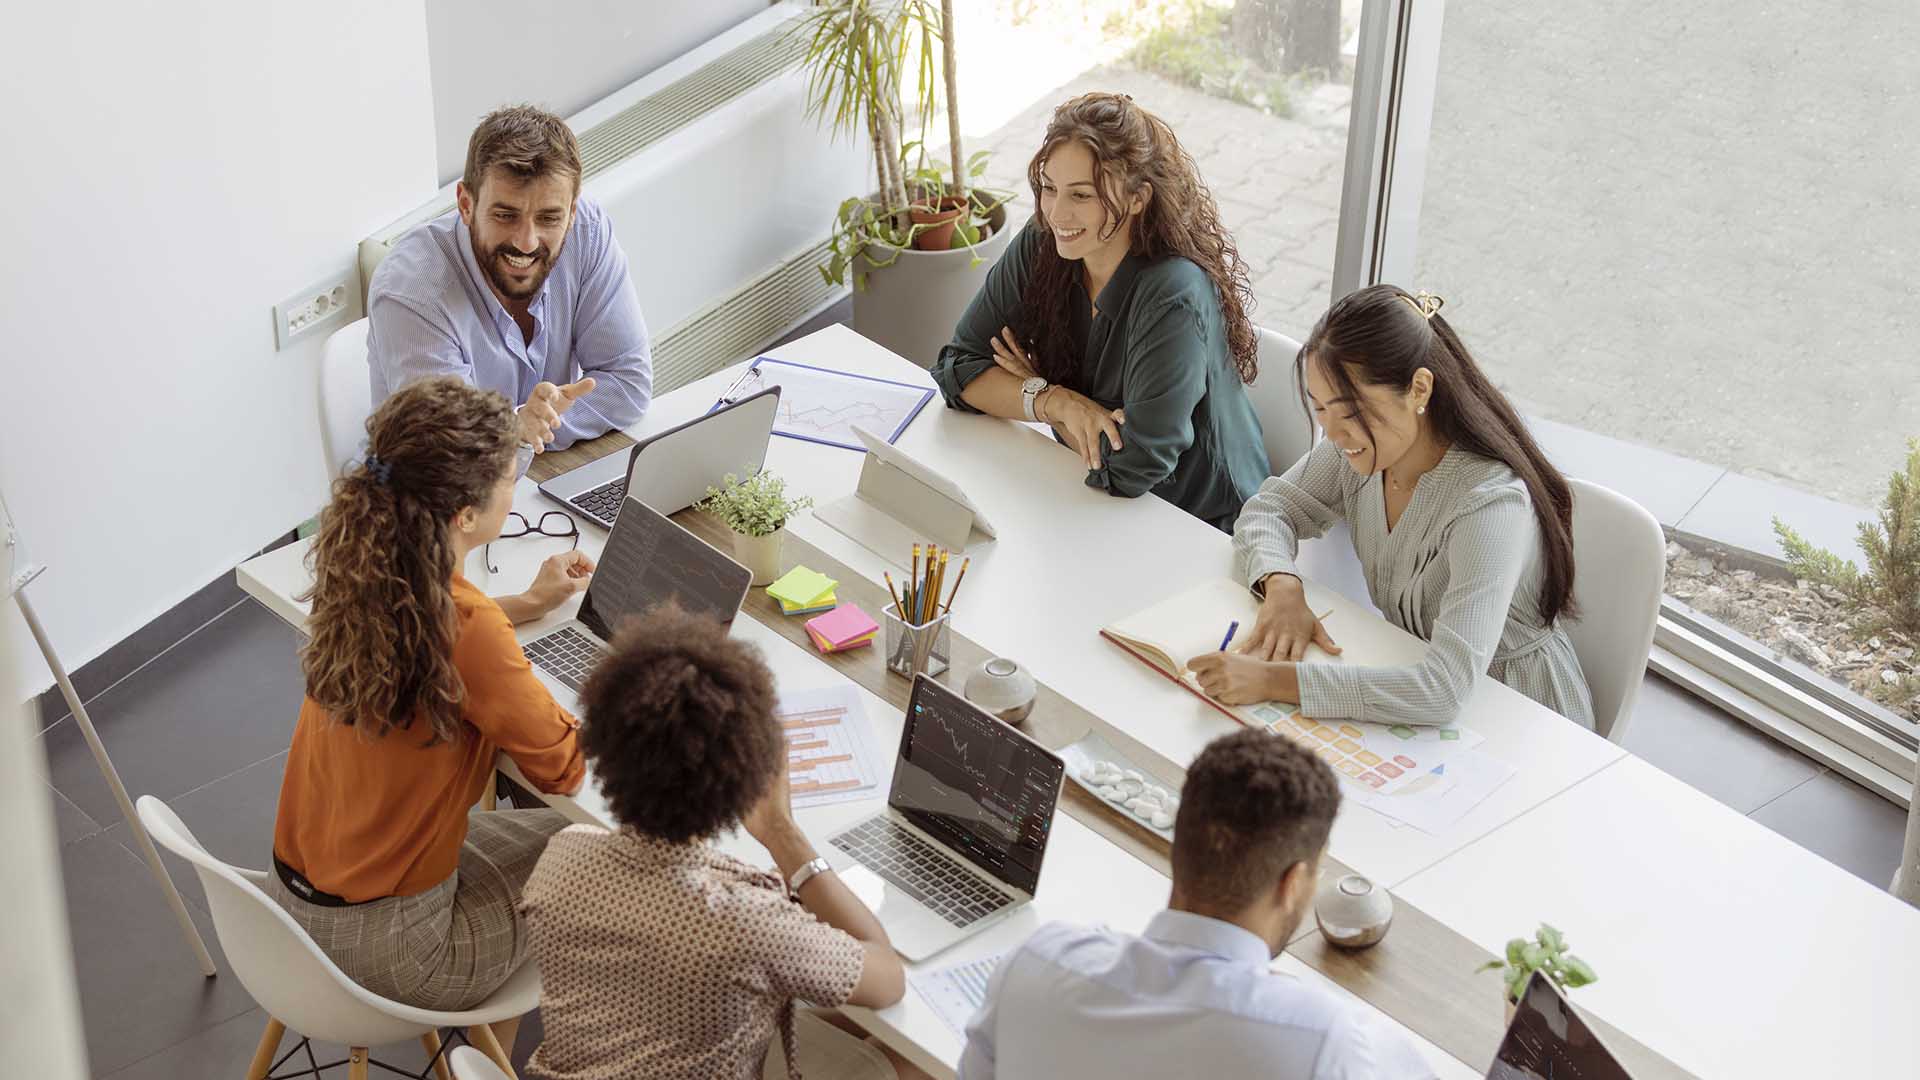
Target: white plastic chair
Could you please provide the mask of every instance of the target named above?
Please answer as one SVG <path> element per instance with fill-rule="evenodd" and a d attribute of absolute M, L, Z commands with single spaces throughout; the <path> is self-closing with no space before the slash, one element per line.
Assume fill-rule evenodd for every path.
<path fill-rule="evenodd" d="M 288 913 L 261 889 L 267 873 L 234 868 L 208 853 L 169 806 L 152 795 L 138 799 L 138 814 L 156 843 L 191 863 L 204 886 L 217 935 L 236 976 L 270 1018 L 247 1075 L 248 1080 L 264 1079 L 274 1065 L 283 1035 L 290 1028 L 303 1039 L 343 1044 L 350 1048 L 350 1080 L 368 1080 L 369 1048 L 418 1039 L 431 1055 L 440 1051 L 439 1030 L 465 1027 L 476 1044 L 508 1078 L 514 1077 L 510 1059 L 486 1025 L 521 1017 L 538 1006 L 540 983 L 537 966 L 525 962 L 499 991 L 479 1006 L 463 1011 L 429 1011 L 385 999 L 357 985 L 322 953 Z M 452 1075 L 445 1068 L 435 1067 L 442 1080 Z"/>
<path fill-rule="evenodd" d="M 1572 530 L 1576 572 L 1574 592 L 1582 617 L 1564 624 L 1592 693 L 1596 732 L 1616 743 L 1622 742 L 1649 659 L 1664 584 L 1666 540 L 1658 521 L 1636 502 L 1612 490 L 1584 480 L 1569 479 L 1573 495 Z"/>
<path fill-rule="evenodd" d="M 338 476 L 344 468 L 361 454 L 365 441 L 365 425 L 373 407 L 367 356 L 368 319 L 362 318 L 330 334 L 325 344 L 322 357 L 319 394 L 321 413 L 322 446 L 330 478 Z"/>
<path fill-rule="evenodd" d="M 462 1046 L 453 1050 L 448 1057 L 452 1070 L 453 1080 L 506 1080 L 506 1076 L 485 1056 L 471 1047 Z"/>
<path fill-rule="evenodd" d="M 1261 422 L 1271 473 L 1281 475 L 1311 449 L 1317 437 L 1311 416 L 1302 405 L 1293 375 L 1293 364 L 1301 346 L 1298 341 L 1264 328 L 1257 328 L 1259 377 L 1245 389 Z"/>

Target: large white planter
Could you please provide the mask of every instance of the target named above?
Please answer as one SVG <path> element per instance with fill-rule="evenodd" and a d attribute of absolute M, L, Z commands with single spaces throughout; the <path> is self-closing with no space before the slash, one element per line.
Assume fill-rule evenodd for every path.
<path fill-rule="evenodd" d="M 877 266 L 864 256 L 855 263 L 866 275 L 864 289 L 856 287 L 853 296 L 853 330 L 925 369 L 934 365 L 942 348 L 950 341 L 959 318 L 984 282 L 988 268 L 1002 256 L 1014 234 L 1025 225 L 1025 215 L 1018 198 L 996 209 L 991 216 L 992 234 L 972 251 L 964 249 L 936 252 L 905 250 L 889 265 Z M 894 249 L 874 255 L 883 261 Z M 982 260 L 978 265 L 970 265 L 975 256 Z"/>

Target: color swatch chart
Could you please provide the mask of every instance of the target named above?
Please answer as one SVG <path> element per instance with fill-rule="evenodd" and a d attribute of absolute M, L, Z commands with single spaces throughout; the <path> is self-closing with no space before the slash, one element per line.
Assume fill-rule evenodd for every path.
<path fill-rule="evenodd" d="M 1485 741 L 1481 735 L 1456 726 L 1418 727 L 1345 720 L 1322 722 L 1303 717 L 1292 706 L 1258 705 L 1251 710 L 1271 734 L 1283 735 L 1309 747 L 1347 780 L 1380 794 L 1393 794 L 1462 751 Z"/>
<path fill-rule="evenodd" d="M 863 798 L 877 786 L 881 772 L 871 729 L 856 687 L 845 685 L 833 688 L 785 693 L 776 707 L 776 719 L 787 739 L 792 802 L 796 809 Z"/>

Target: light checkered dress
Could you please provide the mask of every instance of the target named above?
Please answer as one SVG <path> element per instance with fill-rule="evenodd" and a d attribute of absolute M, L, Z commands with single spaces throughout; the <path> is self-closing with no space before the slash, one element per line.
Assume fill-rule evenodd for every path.
<path fill-rule="evenodd" d="M 1374 603 L 1391 622 L 1431 643 L 1420 663 L 1403 666 L 1303 663 L 1298 668 L 1302 713 L 1318 718 L 1348 718 L 1386 723 L 1439 724 L 1455 720 L 1481 671 L 1585 727 L 1594 726 L 1590 693 L 1568 635 L 1542 620 L 1537 599 L 1545 571 L 1538 528 L 1525 484 L 1503 463 L 1454 447 L 1420 480 L 1396 525 L 1387 529 L 1382 476 L 1357 476 L 1337 447 L 1324 439 L 1282 476 L 1270 478 L 1246 504 L 1235 527 L 1236 569 L 1250 587 L 1272 572 L 1298 573 L 1294 563 L 1299 541 L 1320 536 L 1337 521 L 1346 520 Z"/>

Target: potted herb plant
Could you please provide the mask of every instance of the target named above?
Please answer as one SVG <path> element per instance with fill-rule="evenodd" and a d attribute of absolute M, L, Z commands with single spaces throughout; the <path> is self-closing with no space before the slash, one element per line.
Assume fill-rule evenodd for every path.
<path fill-rule="evenodd" d="M 853 327 L 857 332 L 924 367 L 931 367 L 984 277 L 981 267 L 998 258 L 1011 238 L 1008 204 L 1013 193 L 981 188 L 987 153 L 965 157 L 960 132 L 954 21 L 951 0 L 830 0 L 811 9 L 794 30 L 804 39 L 811 114 L 827 123 L 833 135 L 864 133 L 871 141 L 878 185 L 872 193 L 848 198 L 840 206 L 830 229 L 828 262 L 819 269 L 828 282 L 854 284 Z M 950 155 L 949 172 L 927 165 L 924 140 L 941 82 L 936 76 L 935 49 L 941 56 Z M 901 100 L 902 84 L 911 75 L 917 110 L 909 118 Z M 910 124 L 919 138 L 904 138 Z"/>
<path fill-rule="evenodd" d="M 1562 989 L 1578 988 L 1597 981 L 1597 974 L 1585 961 L 1566 952 L 1565 936 L 1552 926 L 1542 923 L 1531 941 L 1518 937 L 1507 942 L 1505 960 L 1493 960 L 1481 966 L 1478 971 L 1501 970 L 1505 988 L 1506 1018 L 1510 1024 L 1518 1005 L 1518 998 L 1533 972 L 1540 971 Z"/>
<path fill-rule="evenodd" d="M 719 487 L 709 487 L 705 497 L 695 506 L 716 516 L 732 530 L 735 558 L 752 571 L 752 585 L 759 586 L 770 584 L 780 573 L 781 543 L 787 521 L 813 504 L 810 496 L 791 500 L 786 496 L 784 479 L 763 469 L 744 479 L 728 473 Z"/>

